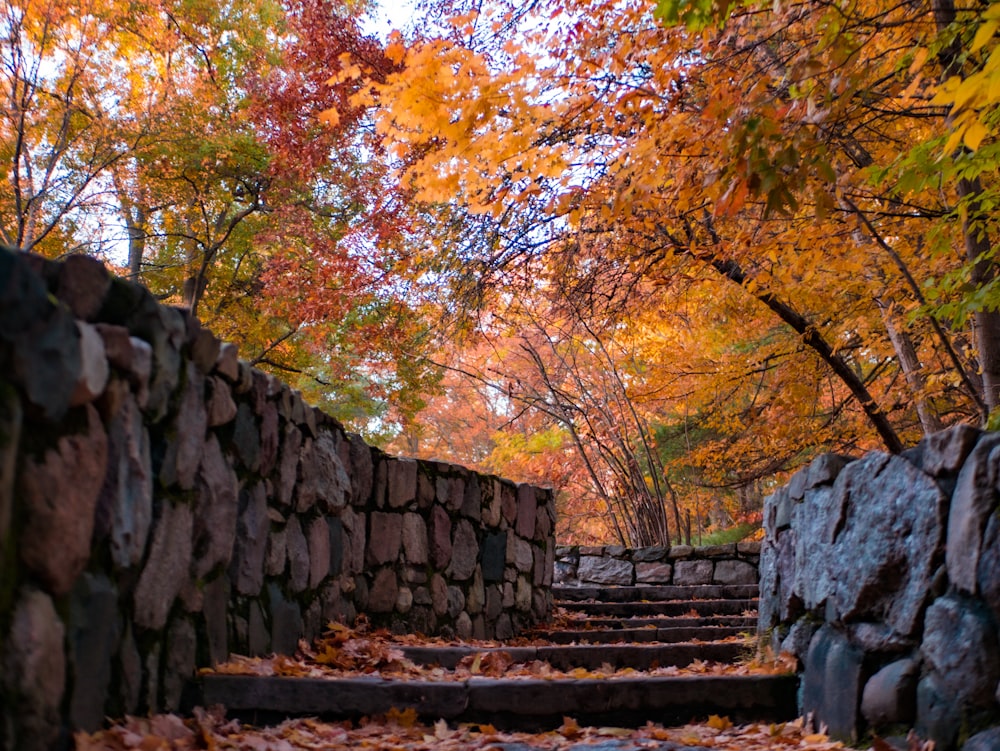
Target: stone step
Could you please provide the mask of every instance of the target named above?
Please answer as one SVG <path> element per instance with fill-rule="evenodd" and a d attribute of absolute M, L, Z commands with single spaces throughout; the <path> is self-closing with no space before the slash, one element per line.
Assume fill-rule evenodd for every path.
<path fill-rule="evenodd" d="M 592 600 L 606 602 L 636 602 L 735 599 L 749 599 L 758 597 L 759 585 L 657 585 L 639 586 L 613 586 L 609 587 L 589 586 L 552 586 L 552 592 L 556 602 Z"/>
<path fill-rule="evenodd" d="M 450 670 L 455 668 L 463 658 L 479 653 L 506 652 L 518 664 L 537 660 L 547 663 L 557 670 L 568 671 L 578 668 L 596 670 L 607 664 L 616 669 L 628 667 L 638 670 L 647 670 L 657 667 L 685 667 L 697 660 L 726 663 L 735 661 L 749 653 L 747 646 L 739 641 L 724 642 L 681 643 L 652 645 L 646 644 L 612 644 L 562 645 L 534 647 L 515 647 L 487 649 L 465 646 L 436 647 L 432 646 L 407 646 L 402 648 L 404 655 L 413 662 L 423 665 L 436 665 Z"/>
<path fill-rule="evenodd" d="M 603 644 L 624 642 L 639 643 L 657 642 L 666 643 L 674 643 L 695 641 L 708 642 L 755 633 L 757 629 L 753 626 L 686 626 L 688 627 L 646 628 L 620 628 L 547 631 L 549 632 L 539 633 L 539 637 L 556 644 L 584 643 Z"/>
<path fill-rule="evenodd" d="M 749 611 L 756 611 L 758 600 L 754 599 L 726 599 L 650 602 L 563 602 L 559 606 L 568 611 L 581 612 L 596 616 L 613 616 L 625 618 L 639 616 L 679 616 L 691 614 L 696 616 L 739 615 Z"/>
<path fill-rule="evenodd" d="M 316 716 L 326 719 L 353 719 L 413 708 L 424 721 L 488 723 L 503 731 L 540 731 L 559 727 L 568 715 L 583 725 L 637 727 L 651 720 L 665 724 L 682 724 L 714 714 L 727 716 L 735 723 L 788 721 L 797 716 L 796 696 L 798 684 L 796 675 L 647 677 L 612 679 L 554 680 L 473 678 L 466 681 L 393 681 L 375 677 L 341 679 L 208 675 L 202 677 L 200 698 L 204 706 L 223 704 L 229 716 L 257 724 L 274 723 L 291 716 Z"/>
<path fill-rule="evenodd" d="M 745 630 L 756 630 L 757 622 L 757 614 L 753 612 L 748 615 L 695 616 L 697 617 L 679 616 L 657 617 L 653 616 L 616 618 L 610 617 L 584 617 L 583 613 L 572 619 L 568 623 L 579 623 L 581 630 L 652 629 L 659 629 L 726 626 L 731 627 L 738 627 Z M 535 633 L 539 638 L 547 638 L 549 631 L 540 630 Z M 561 630 L 567 630 L 570 626 L 564 626 Z"/>

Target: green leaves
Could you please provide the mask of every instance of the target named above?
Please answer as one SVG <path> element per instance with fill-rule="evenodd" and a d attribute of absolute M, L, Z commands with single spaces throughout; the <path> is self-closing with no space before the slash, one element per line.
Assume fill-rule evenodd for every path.
<path fill-rule="evenodd" d="M 700 31 L 711 26 L 722 27 L 738 3 L 733 1 L 723 2 L 716 0 L 658 0 L 654 15 L 668 26 L 682 25 L 693 31 Z"/>

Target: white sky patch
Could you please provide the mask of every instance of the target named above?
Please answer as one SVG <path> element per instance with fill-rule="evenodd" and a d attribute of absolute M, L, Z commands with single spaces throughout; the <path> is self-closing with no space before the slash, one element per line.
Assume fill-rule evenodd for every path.
<path fill-rule="evenodd" d="M 367 34 L 372 34 L 383 40 L 387 39 L 390 32 L 395 29 L 402 30 L 411 25 L 415 9 L 415 0 L 384 0 L 370 13 L 363 17 L 361 25 L 362 31 Z"/>

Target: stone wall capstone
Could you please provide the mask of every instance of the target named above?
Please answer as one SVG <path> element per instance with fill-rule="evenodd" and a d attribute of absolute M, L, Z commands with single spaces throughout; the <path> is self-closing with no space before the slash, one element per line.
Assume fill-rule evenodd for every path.
<path fill-rule="evenodd" d="M 0 748 L 45 749 L 64 744 L 71 729 L 95 730 L 107 716 L 179 709 L 197 669 L 224 661 L 229 654 L 292 653 L 300 639 L 316 638 L 330 620 L 351 623 L 360 615 L 395 631 L 470 638 L 509 638 L 548 616 L 551 608 L 555 511 L 552 491 L 485 476 L 451 464 L 387 456 L 304 402 L 297 391 L 240 360 L 234 346 L 219 341 L 185 310 L 161 305 L 142 287 L 110 276 L 99 262 L 79 255 L 58 263 L 4 249 L 0 251 Z"/>
<path fill-rule="evenodd" d="M 621 546 L 556 546 L 554 581 L 557 585 L 570 586 L 616 585 L 753 585 L 758 583 L 758 568 L 761 543 L 754 541 L 708 546 L 691 546 L 683 545 L 628 548 Z"/>
<path fill-rule="evenodd" d="M 775 651 L 789 652 L 798 658 L 803 671 L 802 709 L 842 740 L 855 741 L 872 732 L 884 737 L 913 730 L 941 750 L 993 748 L 1000 724 L 1000 435 L 960 425 L 925 438 L 918 446 L 896 457 L 876 452 L 856 460 L 832 454 L 819 457 L 765 502 L 765 540 L 761 551 L 759 628 Z"/>

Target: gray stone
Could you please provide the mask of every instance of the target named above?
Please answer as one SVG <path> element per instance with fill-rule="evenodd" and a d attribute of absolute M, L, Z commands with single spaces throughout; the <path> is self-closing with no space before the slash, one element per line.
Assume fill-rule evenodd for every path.
<path fill-rule="evenodd" d="M 218 441 L 213 433 L 204 444 L 198 476 L 193 532 L 194 576 L 203 579 L 215 566 L 227 567 L 231 562 L 235 540 L 238 510 L 238 480 L 230 464 L 223 455 Z"/>
<path fill-rule="evenodd" d="M 758 572 L 756 567 L 746 562 L 737 560 L 722 560 L 716 563 L 714 575 L 714 583 L 725 585 L 747 585 L 758 584 Z"/>
<path fill-rule="evenodd" d="M 923 448 L 922 469 L 930 475 L 937 477 L 948 475 L 959 471 L 980 438 L 982 431 L 970 424 L 961 423 L 928 436 L 921 441 Z"/>
<path fill-rule="evenodd" d="M 98 499 L 107 469 L 107 438 L 96 410 L 91 404 L 85 407 L 87 423 L 86 433 L 60 436 L 54 448 L 47 449 L 41 461 L 25 455 L 18 480 L 19 503 L 26 518 L 19 542 L 21 560 L 39 579 L 51 593 L 58 596 L 68 593 L 89 559 Z"/>
<path fill-rule="evenodd" d="M 287 533 L 285 528 L 279 529 L 272 529 L 268 537 L 265 558 L 265 574 L 268 576 L 280 576 L 284 574 L 287 557 Z"/>
<path fill-rule="evenodd" d="M 736 543 L 737 553 L 741 556 L 745 556 L 751 559 L 760 555 L 762 548 L 762 541 L 758 540 L 746 540 Z"/>
<path fill-rule="evenodd" d="M 884 624 L 866 622 L 855 624 L 850 624 L 846 628 L 852 643 L 858 646 L 867 653 L 890 654 L 908 651 L 917 645 L 915 640 L 900 635 Z"/>
<path fill-rule="evenodd" d="M 126 569 L 139 563 L 145 550 L 152 521 L 153 474 L 149 435 L 144 427 L 142 415 L 135 400 L 130 394 L 126 394 L 118 411 L 109 423 L 108 440 L 108 469 L 98 506 L 106 514 L 112 559 L 116 567 Z"/>
<path fill-rule="evenodd" d="M 325 517 L 311 519 L 308 525 L 307 531 L 309 566 L 308 586 L 312 589 L 316 589 L 325 578 L 331 573 L 331 552 L 330 548 L 331 536 L 331 529 Z"/>
<path fill-rule="evenodd" d="M 352 501 L 356 504 L 367 504 L 372 494 L 374 474 L 371 448 L 364 443 L 360 436 L 350 433 L 347 437 L 349 448 L 352 488 Z"/>
<path fill-rule="evenodd" d="M 503 593 L 500 585 L 490 585 L 486 587 L 486 595 L 485 614 L 488 622 L 493 623 L 502 611 L 503 607 L 502 601 L 503 599 Z"/>
<path fill-rule="evenodd" d="M 982 598 L 992 611 L 995 619 L 1000 623 L 1000 516 L 994 513 L 990 515 L 984 536 L 978 565 L 977 578 L 978 589 Z"/>
<path fill-rule="evenodd" d="M 460 511 L 464 503 L 465 497 L 465 476 L 453 477 L 447 478 L 447 490 L 445 498 L 445 506 L 449 511 L 456 512 Z"/>
<path fill-rule="evenodd" d="M 81 362 L 81 350 L 80 333 L 76 322 L 65 309 L 49 308 L 38 318 L 29 318 L 27 312 L 20 321 L 16 332 L 2 331 L 8 327 L 0 325 L 0 340 L 12 342 L 11 365 L 6 369 L 5 376 L 21 387 L 28 401 L 37 407 L 45 420 L 57 422 L 65 416 L 80 376 Z M 8 297 L 5 302 L 15 302 Z"/>
<path fill-rule="evenodd" d="M 399 558 L 402 540 L 403 515 L 398 513 L 374 512 L 370 516 L 370 531 L 366 561 L 368 565 L 375 566 L 387 563 L 395 563 Z"/>
<path fill-rule="evenodd" d="M 447 586 L 447 613 L 452 618 L 456 618 L 460 613 L 464 611 L 466 606 L 466 600 L 464 592 L 458 587 L 454 586 Z"/>
<path fill-rule="evenodd" d="M 441 616 L 448 612 L 448 587 L 444 578 L 439 574 L 433 574 L 430 580 L 429 585 L 431 604 L 436 615 Z"/>
<path fill-rule="evenodd" d="M 842 473 L 835 486 L 820 486 L 807 493 L 802 503 L 793 505 L 791 527 L 794 532 L 795 549 L 788 554 L 794 561 L 792 590 L 808 609 L 819 608 L 834 592 L 835 584 L 828 564 L 835 535 L 841 522 L 847 501 L 847 493 L 842 489 L 847 473 Z M 779 560 L 779 577 L 783 574 Z"/>
<path fill-rule="evenodd" d="M 535 517 L 537 510 L 537 500 L 535 487 L 527 484 L 520 484 L 517 488 L 517 517 L 515 525 L 515 529 L 520 538 L 531 539 L 535 529 Z"/>
<path fill-rule="evenodd" d="M 106 267 L 96 258 L 82 254 L 71 254 L 61 262 L 58 272 L 55 293 L 58 299 L 70 309 L 76 317 L 85 320 L 94 320 L 103 306 L 105 297 L 111 288 L 111 277 Z"/>
<path fill-rule="evenodd" d="M 555 548 L 551 541 L 546 546 L 542 574 L 542 586 L 547 588 L 552 585 L 554 576 Z"/>
<path fill-rule="evenodd" d="M 239 403 L 233 431 L 232 443 L 237 457 L 245 468 L 251 472 L 258 472 L 260 465 L 260 435 L 256 417 L 253 412 L 251 406 L 244 401 Z"/>
<path fill-rule="evenodd" d="M 788 527 L 791 523 L 792 510 L 793 504 L 787 487 L 782 487 L 773 494 L 765 498 L 763 515 L 765 532 L 767 539 L 774 539 L 778 532 Z"/>
<path fill-rule="evenodd" d="M 139 578 L 134 594 L 134 619 L 137 626 L 160 631 L 166 624 L 167 616 L 184 583 L 189 580 L 192 555 L 191 546 L 192 542 L 193 518 L 189 506 L 166 503 L 163 508 L 161 516 L 156 525 L 146 563 Z"/>
<path fill-rule="evenodd" d="M 391 508 L 401 508 L 416 500 L 417 482 L 417 461 L 410 458 L 395 458 L 387 460 L 388 503 Z"/>
<path fill-rule="evenodd" d="M 120 635 L 120 622 L 117 591 L 105 576 L 85 573 L 78 579 L 71 596 L 68 638 L 70 662 L 73 667 L 74 680 L 70 703 L 70 721 L 74 727 L 91 732 L 100 728 L 105 718 L 111 674 L 112 657 Z"/>
<path fill-rule="evenodd" d="M 499 479 L 493 479 L 488 500 L 482 507 L 482 521 L 485 526 L 493 528 L 498 527 L 500 524 L 502 513 L 501 505 L 502 497 L 502 487 Z"/>
<path fill-rule="evenodd" d="M 659 562 L 665 560 L 668 550 L 667 546 L 658 545 L 654 546 L 641 547 L 634 550 L 631 556 L 633 563 Z"/>
<path fill-rule="evenodd" d="M 808 619 L 800 619 L 792 625 L 787 634 L 781 641 L 780 652 L 791 654 L 804 664 L 813 638 L 819 626 L 816 622 Z"/>
<path fill-rule="evenodd" d="M 432 508 L 430 516 L 430 553 L 432 565 L 438 569 L 445 569 L 451 562 L 453 550 L 452 545 L 452 529 L 451 520 L 445 508 L 436 503 Z"/>
<path fill-rule="evenodd" d="M 778 602 L 778 614 L 782 620 L 790 620 L 799 616 L 803 609 L 803 603 L 795 588 L 798 581 L 798 574 L 796 564 L 796 556 L 798 536 L 794 528 L 790 528 L 780 535 L 776 549 L 776 567 Z M 761 577 L 763 580 L 763 569 L 760 568 Z"/>
<path fill-rule="evenodd" d="M 801 501 L 804 497 L 806 489 L 809 472 L 809 467 L 807 466 L 800 469 L 792 475 L 785 487 L 785 491 L 789 499 L 793 501 Z"/>
<path fill-rule="evenodd" d="M 186 619 L 177 619 L 172 623 L 167 635 L 167 645 L 163 683 L 163 708 L 174 713 L 181 708 L 183 694 L 186 686 L 194 677 L 197 642 L 197 636 L 193 625 Z"/>
<path fill-rule="evenodd" d="M 208 329 L 203 329 L 197 318 L 191 317 L 189 322 L 191 325 L 189 330 L 190 356 L 202 373 L 209 373 L 213 370 L 221 349 L 221 343 Z"/>
<path fill-rule="evenodd" d="M 408 614 L 413 606 L 414 599 L 412 590 L 407 587 L 400 587 L 396 600 L 395 607 L 395 611 L 401 614 Z"/>
<path fill-rule="evenodd" d="M 361 573 L 364 569 L 366 549 L 366 541 L 365 516 L 349 508 L 342 511 L 339 518 L 343 526 L 344 534 L 343 570 L 349 574 L 353 575 Z"/>
<path fill-rule="evenodd" d="M 340 518 L 334 517 L 326 517 L 328 531 L 329 559 L 329 575 L 335 577 L 340 575 L 343 570 L 343 563 L 345 552 L 345 541 L 344 526 Z"/>
<path fill-rule="evenodd" d="M 502 582 L 506 557 L 507 541 L 507 532 L 486 533 L 483 540 L 482 561 L 482 569 L 484 581 L 489 582 Z"/>
<path fill-rule="evenodd" d="M 231 588 L 228 576 L 222 574 L 206 584 L 204 589 L 205 603 L 203 608 L 208 649 L 209 668 L 227 661 L 229 655 L 227 614 Z"/>
<path fill-rule="evenodd" d="M 568 584 L 577 581 L 577 563 L 557 560 L 554 565 L 553 579 L 556 584 Z"/>
<path fill-rule="evenodd" d="M 131 364 L 129 371 L 129 380 L 135 390 L 136 402 L 141 409 L 145 409 L 149 406 L 150 395 L 149 391 L 153 368 L 153 349 L 146 341 L 132 336 L 130 342 L 132 351 Z"/>
<path fill-rule="evenodd" d="M 62 703 L 66 680 L 63 625 L 49 596 L 37 590 L 27 589 L 20 592 L 13 609 L 8 633 L 4 639 L 0 680 L 6 689 L 5 701 L 10 701 L 15 705 L 8 708 L 10 718 L 16 725 L 12 748 L 47 751 L 54 745 L 61 725 L 60 707 Z"/>
<path fill-rule="evenodd" d="M 121 679 L 118 686 L 117 695 L 125 712 L 132 713 L 138 711 L 142 684 L 142 666 L 141 657 L 135 642 L 131 624 L 126 621 L 124 632 L 118 652 L 121 669 Z"/>
<path fill-rule="evenodd" d="M 237 591 L 242 595 L 255 596 L 260 593 L 263 582 L 263 568 L 270 526 L 264 484 L 258 483 L 249 488 L 242 489 L 240 495 L 240 512 L 237 523 L 237 531 L 230 573 L 231 578 Z"/>
<path fill-rule="evenodd" d="M 522 576 L 517 579 L 515 591 L 515 607 L 518 611 L 525 612 L 530 611 L 532 604 L 532 588 L 529 580 Z"/>
<path fill-rule="evenodd" d="M 259 472 L 263 476 L 268 476 L 274 469 L 278 459 L 279 437 L 279 427 L 277 406 L 270 402 L 266 402 L 261 409 L 260 436 Z"/>
<path fill-rule="evenodd" d="M 759 565 L 758 632 L 763 634 L 777 624 L 779 607 L 778 600 L 779 583 L 777 565 L 778 553 L 772 537 L 768 537 L 761 554 Z M 784 534 L 777 539 L 780 541 Z"/>
<path fill-rule="evenodd" d="M 143 670 L 143 699 L 148 712 L 152 714 L 163 710 L 160 701 L 160 669 L 162 649 L 162 644 L 158 641 L 148 650 L 145 658 Z"/>
<path fill-rule="evenodd" d="M 279 587 L 275 584 L 269 584 L 268 589 L 269 601 L 272 619 L 271 648 L 277 654 L 293 656 L 298 648 L 298 641 L 303 637 L 305 628 L 299 605 L 284 598 Z"/>
<path fill-rule="evenodd" d="M 634 573 L 632 564 L 628 561 L 600 556 L 581 555 L 577 570 L 577 575 L 580 581 L 600 584 L 615 585 L 632 585 Z"/>
<path fill-rule="evenodd" d="M 994 704 L 994 692 L 1000 679 L 1000 644 L 997 637 L 996 626 L 987 610 L 978 602 L 947 596 L 936 600 L 927 610 L 921 651 L 929 667 L 935 672 L 937 685 L 944 693 L 967 705 L 990 707 Z"/>
<path fill-rule="evenodd" d="M 402 542 L 405 558 L 408 563 L 414 565 L 422 565 L 428 562 L 428 537 L 426 524 L 424 520 L 419 514 L 408 513 L 403 516 L 402 533 Z"/>
<path fill-rule="evenodd" d="M 527 541 L 520 538 L 515 535 L 511 535 L 508 542 L 508 547 L 507 562 L 512 563 L 519 572 L 526 573 L 531 571 L 533 564 L 533 554 L 531 544 Z"/>
<path fill-rule="evenodd" d="M 1000 727 L 995 727 L 990 729 L 976 734 L 968 739 L 962 747 L 962 751 L 995 751 L 1000 748 Z"/>
<path fill-rule="evenodd" d="M 513 523 L 516 519 L 518 506 L 518 497 L 516 488 L 507 482 L 501 482 L 501 510 L 502 518 L 509 523 Z"/>
<path fill-rule="evenodd" d="M 281 447 L 276 490 L 276 499 L 281 506 L 290 506 L 293 501 L 293 495 L 297 481 L 300 456 L 302 445 L 302 433 L 290 423 L 285 429 Z"/>
<path fill-rule="evenodd" d="M 695 557 L 716 559 L 723 558 L 730 558 L 735 556 L 736 552 L 736 547 L 735 543 L 699 547 L 694 550 Z"/>
<path fill-rule="evenodd" d="M 473 615 L 482 612 L 485 606 L 485 586 L 480 571 L 477 570 L 473 576 L 473 580 L 466 594 L 465 611 Z"/>
<path fill-rule="evenodd" d="M 247 642 L 250 656 L 261 656 L 271 652 L 271 636 L 266 623 L 263 610 L 260 604 L 256 599 L 249 603 L 249 614 L 247 632 Z"/>
<path fill-rule="evenodd" d="M 108 382 L 110 371 L 102 337 L 95 327 L 77 320 L 76 324 L 80 335 L 80 352 L 81 362 L 80 369 L 74 389 L 70 399 L 70 406 L 77 406 L 91 402 L 102 394 Z"/>
<path fill-rule="evenodd" d="M 379 570 L 375 575 L 368 597 L 367 609 L 374 613 L 391 613 L 395 608 L 399 592 L 397 578 L 395 572 L 390 566 Z"/>
<path fill-rule="evenodd" d="M 461 515 L 471 519 L 476 522 L 480 521 L 482 517 L 482 492 L 478 477 L 473 475 L 467 479 L 463 496 L 463 502 L 460 511 Z"/>
<path fill-rule="evenodd" d="M 470 640 L 473 636 L 473 624 L 470 615 L 464 611 L 459 614 L 455 621 L 455 632 L 457 637 L 462 640 Z"/>
<path fill-rule="evenodd" d="M 674 576 L 673 581 L 675 585 L 695 585 L 712 584 L 714 565 L 711 560 L 679 560 L 674 565 Z"/>
<path fill-rule="evenodd" d="M 975 593 L 977 571 L 983 537 L 989 515 L 997 506 L 997 495 L 998 465 L 1000 461 L 1000 434 L 992 433 L 983 435 L 970 454 L 959 474 L 948 517 L 946 559 L 949 578 L 952 584 L 969 593 Z"/>
<path fill-rule="evenodd" d="M 673 566 L 668 563 L 643 562 L 635 564 L 636 582 L 648 584 L 670 584 L 672 580 L 672 576 Z"/>
<path fill-rule="evenodd" d="M 861 711 L 866 720 L 876 728 L 883 728 L 889 725 L 898 724 L 912 725 L 916 714 L 916 688 L 919 675 L 919 662 L 912 658 L 905 658 L 891 663 L 878 671 L 866 683 L 862 697 Z"/>
<path fill-rule="evenodd" d="M 293 593 L 299 593 L 306 589 L 309 581 L 310 563 L 308 543 L 304 534 L 298 516 L 292 516 L 288 521 L 285 529 L 286 537 L 286 548 L 289 565 L 289 572 L 288 585 Z"/>
<path fill-rule="evenodd" d="M 673 560 L 681 559 L 690 557 L 694 551 L 693 547 L 689 545 L 676 545 L 670 547 L 668 551 L 668 559 Z"/>
<path fill-rule="evenodd" d="M 455 527 L 452 544 L 451 562 L 448 568 L 449 575 L 456 581 L 464 581 L 470 578 L 476 570 L 479 556 L 479 545 L 474 527 L 471 522 L 466 519 L 460 519 Z"/>
<path fill-rule="evenodd" d="M 327 432 L 323 432 L 314 440 L 307 440 L 303 448 L 299 471 L 298 497 L 296 507 L 300 511 L 305 511 L 317 504 L 322 513 L 337 513 L 347 505 L 351 492 L 351 482 L 338 451 L 333 436 Z"/>
<path fill-rule="evenodd" d="M 235 383 L 239 377 L 239 355 L 237 346 L 231 343 L 223 342 L 220 347 L 219 354 L 216 361 L 215 368 L 216 372 L 225 378 L 231 383 Z"/>
<path fill-rule="evenodd" d="M 494 638 L 498 640 L 508 640 L 513 638 L 515 634 L 511 619 L 508 614 L 504 613 L 497 618 L 495 628 L 495 634 Z"/>
<path fill-rule="evenodd" d="M 935 747 L 948 749 L 953 747 L 962 723 L 962 713 L 960 705 L 955 696 L 941 687 L 935 674 L 930 674 L 922 678 L 917 685 L 917 716 L 915 730 L 919 737 L 935 742 Z"/>
<path fill-rule="evenodd" d="M 427 509 L 434 503 L 436 496 L 435 481 L 428 475 L 429 467 L 425 464 L 418 465 L 418 473 L 416 503 L 418 508 L 423 509 Z"/>
<path fill-rule="evenodd" d="M 537 546 L 532 546 L 532 580 L 533 586 L 537 587 L 544 586 L 545 572 L 545 564 L 546 554 L 544 550 Z"/>
<path fill-rule="evenodd" d="M 935 481 L 904 459 L 874 455 L 850 464 L 842 473 L 835 487 L 843 492 L 847 498 L 841 519 L 842 529 L 836 536 L 826 567 L 835 585 L 837 614 L 845 620 L 882 620 L 899 634 L 905 636 L 913 634 L 919 626 L 944 536 L 943 522 L 948 501 Z"/>
<path fill-rule="evenodd" d="M 802 694 L 803 712 L 814 713 L 815 721 L 827 726 L 829 735 L 835 739 L 850 743 L 856 742 L 858 736 L 859 718 L 858 712 L 861 698 L 864 654 L 849 643 L 845 634 L 826 624 L 814 636 L 807 655 Z"/>
<path fill-rule="evenodd" d="M 809 466 L 805 490 L 809 490 L 819 486 L 831 484 L 835 482 L 842 470 L 853 461 L 851 458 L 831 453 L 825 453 L 816 458 Z"/>

